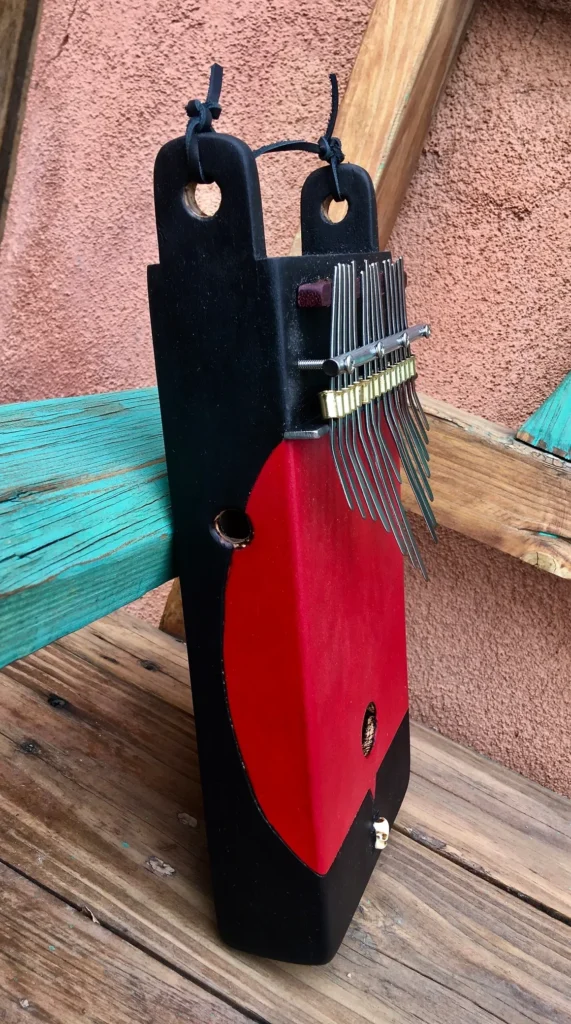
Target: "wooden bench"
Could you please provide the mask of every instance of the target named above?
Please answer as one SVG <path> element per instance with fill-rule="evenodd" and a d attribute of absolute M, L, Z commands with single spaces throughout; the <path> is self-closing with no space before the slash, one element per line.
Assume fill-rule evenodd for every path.
<path fill-rule="evenodd" d="M 225 949 L 216 936 L 210 896 L 185 646 L 121 611 L 6 667 L 1 673 L 0 752 L 0 1020 L 8 1023 L 30 1019 L 54 1022 L 98 1021 L 170 1024 L 175 1021 L 223 1024 L 251 1021 L 291 1024 L 342 1024 L 420 1022 L 460 1024 L 487 1022 L 563 1024 L 571 1020 L 571 802 L 418 725 L 413 728 L 413 774 L 405 805 L 339 954 L 327 968 L 304 968 L 260 960 Z"/>

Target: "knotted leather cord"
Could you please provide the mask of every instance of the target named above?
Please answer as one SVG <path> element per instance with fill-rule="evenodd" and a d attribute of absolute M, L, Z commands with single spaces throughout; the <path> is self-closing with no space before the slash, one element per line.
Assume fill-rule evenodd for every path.
<path fill-rule="evenodd" d="M 221 112 L 221 107 L 219 101 L 223 77 L 223 67 L 215 62 L 211 67 L 209 84 L 207 96 L 205 101 L 194 99 L 187 104 L 185 109 L 189 119 L 185 134 L 185 143 L 189 170 L 192 180 L 202 184 L 206 183 L 199 155 L 198 134 L 215 131 L 211 121 L 219 119 Z"/>
<path fill-rule="evenodd" d="M 330 74 L 331 92 L 331 111 L 327 127 L 325 132 L 316 143 L 300 140 L 286 140 L 264 146 L 254 151 L 254 158 L 269 152 L 298 150 L 317 154 L 322 160 L 330 164 L 333 181 L 332 196 L 338 203 L 345 199 L 340 190 L 338 171 L 338 166 L 344 159 L 340 139 L 333 136 L 333 132 L 337 116 L 339 99 L 337 78 L 335 74 Z"/>
<path fill-rule="evenodd" d="M 198 135 L 215 131 L 212 122 L 220 117 L 221 111 L 220 98 L 223 76 L 223 67 L 215 62 L 210 68 L 210 78 L 207 96 L 205 102 L 194 98 L 184 107 L 189 118 L 185 134 L 185 143 L 189 170 L 192 180 L 202 184 L 206 183 L 199 155 Z M 300 140 L 286 140 L 263 146 L 253 152 L 255 158 L 269 152 L 298 150 L 314 153 L 330 164 L 333 181 L 333 198 L 340 203 L 344 197 L 339 189 L 338 166 L 344 159 L 339 138 L 333 136 L 338 110 L 339 94 L 336 74 L 330 74 L 331 92 L 331 111 L 326 130 L 317 143 Z"/>

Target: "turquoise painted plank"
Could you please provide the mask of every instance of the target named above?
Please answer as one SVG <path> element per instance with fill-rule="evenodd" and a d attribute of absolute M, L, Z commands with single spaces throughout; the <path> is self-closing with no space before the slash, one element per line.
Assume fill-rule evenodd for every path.
<path fill-rule="evenodd" d="M 173 577 L 172 531 L 161 425 L 156 388 L 136 391 L 0 406 L 0 667 L 122 606 Z"/>
<path fill-rule="evenodd" d="M 546 450 L 559 457 L 571 461 L 571 373 L 569 373 L 557 388 L 527 420 L 517 432 L 517 438 L 541 450 Z"/>

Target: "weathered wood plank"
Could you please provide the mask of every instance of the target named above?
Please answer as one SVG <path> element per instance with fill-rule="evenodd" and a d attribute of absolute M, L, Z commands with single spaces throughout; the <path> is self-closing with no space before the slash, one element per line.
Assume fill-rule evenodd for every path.
<path fill-rule="evenodd" d="M 25 102 L 39 9 L 39 0 L 4 0 L 0 6 L 0 239 L 2 235 L 8 198 L 15 165 L 15 157 Z"/>
<path fill-rule="evenodd" d="M 94 626 L 2 671 L 3 713 L 0 723 L 0 857 L 77 905 L 87 905 L 103 923 L 117 929 L 233 1002 L 274 1024 L 352 1024 L 411 1021 L 478 1024 L 487 1021 L 563 1023 L 571 1017 L 570 928 L 404 836 L 395 834 L 370 884 L 342 950 L 327 969 L 297 968 L 234 954 L 217 942 L 208 887 L 192 718 L 173 689 L 184 686 L 177 642 L 156 633 L 154 643 L 148 642 L 149 630 L 123 614 Z M 54 707 L 46 700 L 53 691 L 70 702 L 68 707 Z M 547 843 L 541 861 L 551 856 Z"/>
<path fill-rule="evenodd" d="M 412 773 L 409 789 L 398 819 L 398 827 L 403 833 L 488 878 L 571 920 L 571 801 L 436 733 L 419 725 L 412 725 Z"/>
<path fill-rule="evenodd" d="M 410 180 L 417 164 L 434 111 L 459 47 L 473 7 L 472 0 L 376 0 L 341 106 L 336 131 L 341 139 L 347 159 L 364 167 L 369 171 L 376 189 L 381 247 L 388 241 Z"/>
<path fill-rule="evenodd" d="M 5 1024 L 20 1024 L 27 1012 L 33 1019 L 63 1024 L 74 1024 L 78 1021 L 115 1024 L 177 1024 L 183 1020 L 189 1024 L 241 1024 L 250 1019 L 175 971 L 113 934 L 88 915 L 64 903 L 0 863 L 0 1020 Z"/>
<path fill-rule="evenodd" d="M 155 388 L 139 391 L 0 406 L 0 664 L 4 664 L 127 603 L 172 577 L 170 510 L 160 418 Z"/>
<path fill-rule="evenodd" d="M 176 575 L 172 558 L 172 529 L 160 418 L 155 388 L 136 391 L 0 407 L 0 666 L 7 663 L 125 604 Z M 430 447 L 436 515 L 441 523 L 562 577 L 571 574 L 571 465 L 516 441 L 513 432 L 424 396 L 431 424 Z M 405 485 L 404 500 L 412 511 L 416 507 Z"/>
<path fill-rule="evenodd" d="M 571 466 L 562 460 L 517 441 L 512 430 L 457 409 L 444 402 L 421 396 L 430 421 L 429 445 L 432 489 L 435 497 L 434 510 L 439 523 L 558 576 L 571 578 Z M 416 513 L 418 506 L 406 482 L 403 488 L 405 506 Z"/>

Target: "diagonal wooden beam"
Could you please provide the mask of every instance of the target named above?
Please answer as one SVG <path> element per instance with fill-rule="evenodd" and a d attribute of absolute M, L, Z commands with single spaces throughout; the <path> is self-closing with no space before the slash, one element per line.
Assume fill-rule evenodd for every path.
<path fill-rule="evenodd" d="M 474 0 L 376 0 L 341 106 L 336 132 L 341 137 L 345 158 L 368 169 L 375 185 L 379 217 L 380 246 L 387 242 L 397 217 L 407 188 L 418 162 L 428 129 L 450 69 L 455 59 L 474 5 Z"/>
<path fill-rule="evenodd" d="M 1 239 L 10 188 L 15 166 L 15 160 L 31 67 L 39 18 L 40 0 L 1 0 L 0 5 L 0 235 Z"/>

